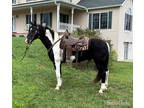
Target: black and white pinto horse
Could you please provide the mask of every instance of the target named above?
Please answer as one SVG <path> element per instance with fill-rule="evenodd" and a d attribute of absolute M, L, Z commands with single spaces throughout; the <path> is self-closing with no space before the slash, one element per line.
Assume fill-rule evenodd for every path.
<path fill-rule="evenodd" d="M 57 32 L 55 32 L 52 30 L 50 28 L 41 26 L 42 25 L 31 24 L 31 26 L 29 29 L 29 31 L 26 40 L 25 39 L 26 44 L 32 44 L 32 43 L 34 40 L 39 38 L 44 45 L 47 49 L 48 51 L 48 55 L 51 61 L 52 61 L 56 72 L 57 84 L 55 89 L 58 90 L 60 90 L 60 88 L 62 85 L 62 74 L 61 69 L 62 59 L 61 59 L 63 54 L 61 53 L 62 51 L 62 49 L 60 49 L 60 42 L 61 40 L 56 43 L 52 48 L 51 47 L 55 42 L 61 38 L 63 36 L 59 36 Z M 100 91 L 99 89 L 99 93 L 103 93 L 103 91 L 107 89 L 108 85 L 108 80 L 109 72 L 108 68 L 109 52 L 110 51 L 109 44 L 108 44 L 101 40 L 95 39 L 89 39 L 89 48 L 87 51 L 83 51 L 79 57 L 78 55 L 78 62 L 80 62 L 84 60 L 89 60 L 93 59 L 97 67 L 98 72 L 97 76 L 94 81 L 95 83 L 101 80 L 102 81 Z M 49 50 L 50 48 L 52 49 L 50 50 Z"/>

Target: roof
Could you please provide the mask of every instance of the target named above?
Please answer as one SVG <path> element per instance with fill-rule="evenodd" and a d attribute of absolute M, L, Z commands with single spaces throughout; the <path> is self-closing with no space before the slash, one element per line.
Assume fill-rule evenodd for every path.
<path fill-rule="evenodd" d="M 56 5 L 57 3 L 61 3 L 61 4 L 66 6 L 69 7 L 73 7 L 77 9 L 86 10 L 86 7 L 76 4 L 71 3 L 69 2 L 58 0 L 43 0 L 41 1 L 37 1 L 29 2 L 18 4 L 13 4 L 12 6 L 13 10 L 22 9 L 24 9 L 33 6 L 31 7 L 36 7 L 50 5 Z"/>
<path fill-rule="evenodd" d="M 123 4 L 125 0 L 79 0 L 81 1 L 77 4 L 80 5 L 87 7 L 89 9 L 103 8 L 109 7 L 113 7 L 122 6 L 122 4 Z"/>

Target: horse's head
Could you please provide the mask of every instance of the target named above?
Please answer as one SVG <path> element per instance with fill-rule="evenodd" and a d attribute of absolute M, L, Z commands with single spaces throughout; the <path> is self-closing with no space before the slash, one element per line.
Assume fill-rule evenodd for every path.
<path fill-rule="evenodd" d="M 39 25 L 38 25 L 31 23 L 31 25 L 29 29 L 28 34 L 26 40 L 25 39 L 26 44 L 32 44 L 32 43 L 35 39 L 39 38 L 40 34 L 39 36 Z"/>

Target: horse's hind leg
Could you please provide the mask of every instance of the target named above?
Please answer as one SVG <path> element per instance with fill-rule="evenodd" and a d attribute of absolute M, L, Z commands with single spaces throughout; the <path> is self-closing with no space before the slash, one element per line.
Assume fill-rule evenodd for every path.
<path fill-rule="evenodd" d="M 99 91 L 99 93 L 103 93 L 103 91 L 107 90 L 108 85 L 108 81 L 109 71 L 107 68 L 107 65 L 102 65 L 102 76 L 101 74 L 102 80 L 101 87 Z"/>
<path fill-rule="evenodd" d="M 105 68 L 103 64 L 99 62 L 96 63 L 95 61 L 96 65 L 97 65 L 98 73 L 96 79 L 94 81 L 95 83 L 99 81 L 100 80 L 102 80 L 101 87 L 99 91 L 99 93 L 103 93 L 103 91 L 107 89 L 106 83 L 107 79 L 106 77 L 107 77 Z"/>
<path fill-rule="evenodd" d="M 107 68 L 106 73 L 106 79 L 105 84 L 107 88 L 108 86 L 108 80 L 109 74 L 109 70 Z"/>

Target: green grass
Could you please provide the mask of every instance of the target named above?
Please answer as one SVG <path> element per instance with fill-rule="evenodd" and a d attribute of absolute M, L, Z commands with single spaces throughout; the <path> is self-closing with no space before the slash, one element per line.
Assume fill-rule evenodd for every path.
<path fill-rule="evenodd" d="M 55 91 L 56 81 L 56 77 L 54 69 L 52 63 L 49 59 L 47 55 L 47 51 L 39 40 L 36 40 L 32 45 L 28 51 L 26 56 L 22 62 L 18 62 L 23 56 L 25 49 L 24 37 L 17 38 L 19 37 L 13 37 L 13 47 L 12 51 L 14 56 L 16 56 L 16 59 L 13 58 L 12 63 L 12 75 L 13 77 L 12 82 L 13 84 L 12 89 L 12 93 L 13 101 L 12 99 L 13 108 L 108 108 L 106 107 L 113 108 L 129 108 L 133 107 L 133 67 L 133 63 L 119 62 L 115 62 L 111 68 L 110 71 L 109 81 L 109 85 L 108 90 L 103 93 L 105 94 L 99 95 L 98 92 L 100 88 L 100 83 L 94 84 L 92 81 L 96 76 L 97 73 L 92 69 L 82 69 L 82 70 L 70 67 L 63 64 L 62 67 L 63 79 L 63 83 L 62 87 L 60 91 Z"/>

